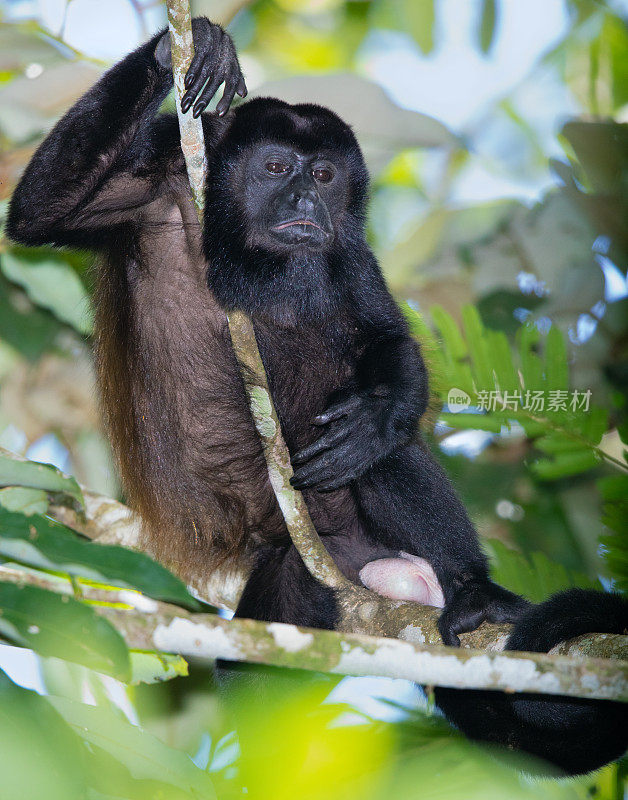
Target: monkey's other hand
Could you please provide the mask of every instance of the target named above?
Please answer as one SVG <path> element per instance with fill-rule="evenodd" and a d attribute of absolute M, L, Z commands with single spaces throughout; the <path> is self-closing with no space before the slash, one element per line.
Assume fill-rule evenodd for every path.
<path fill-rule="evenodd" d="M 459 634 L 477 629 L 483 622 L 498 623 L 514 623 L 524 611 L 530 607 L 530 602 L 487 579 L 474 579 L 464 583 L 454 591 L 438 621 L 438 628 L 445 645 L 460 646 Z"/>
<path fill-rule="evenodd" d="M 325 427 L 325 432 L 312 444 L 298 452 L 291 458 L 295 471 L 290 483 L 297 489 L 316 489 L 320 491 L 331 491 L 348 483 L 361 475 L 374 463 L 391 452 L 398 439 L 394 432 L 388 398 L 365 392 L 353 392 L 338 402 L 332 404 L 321 414 L 314 418 L 313 424 Z"/>
<path fill-rule="evenodd" d="M 200 17 L 193 20 L 192 27 L 195 53 L 185 78 L 186 91 L 181 102 L 182 112 L 187 113 L 193 104 L 193 115 L 196 119 L 205 109 L 223 81 L 225 85 L 224 93 L 216 109 L 219 116 L 226 114 L 236 93 L 241 97 L 246 97 L 247 90 L 232 39 L 219 25 L 210 22 L 207 18 Z M 160 39 L 155 49 L 155 58 L 162 68 L 171 69 L 170 35 L 167 30 Z M 202 89 L 207 80 L 207 86 Z"/>

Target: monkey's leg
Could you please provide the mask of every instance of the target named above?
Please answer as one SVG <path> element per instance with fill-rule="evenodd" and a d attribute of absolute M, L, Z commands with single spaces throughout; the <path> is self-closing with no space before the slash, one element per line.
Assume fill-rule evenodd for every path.
<path fill-rule="evenodd" d="M 489 578 L 487 561 L 480 548 L 477 535 L 461 503 L 443 470 L 423 446 L 412 444 L 393 453 L 375 464 L 354 484 L 357 502 L 362 516 L 366 535 L 379 544 L 423 558 L 432 565 L 444 594 L 445 608 L 438 624 L 445 644 L 459 645 L 458 634 L 478 627 L 483 621 L 498 622 L 514 622 L 528 606 L 528 602 L 494 583 Z"/>

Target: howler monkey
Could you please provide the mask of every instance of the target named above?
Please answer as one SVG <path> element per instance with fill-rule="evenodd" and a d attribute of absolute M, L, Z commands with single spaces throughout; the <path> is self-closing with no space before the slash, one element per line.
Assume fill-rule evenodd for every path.
<path fill-rule="evenodd" d="M 108 71 L 59 122 L 34 155 L 13 195 L 8 220 L 8 236 L 27 245 L 52 244 L 94 249 L 100 254 L 95 297 L 97 366 L 104 411 L 129 501 L 142 514 L 153 548 L 185 576 L 211 570 L 216 558 L 249 556 L 254 566 L 237 610 L 239 616 L 325 628 L 336 627 L 334 593 L 311 578 L 290 541 L 275 500 L 230 343 L 223 309 L 244 309 L 251 317 L 294 469 L 293 486 L 303 490 L 314 524 L 340 569 L 355 582 L 366 563 L 406 553 L 430 563 L 445 601 L 439 627 L 445 644 L 458 645 L 458 634 L 487 621 L 515 623 L 508 648 L 545 651 L 564 638 L 591 631 L 622 632 L 628 625 L 628 604 L 617 595 L 571 590 L 536 607 L 492 582 L 475 531 L 447 478 L 418 436 L 416 426 L 428 403 L 427 375 L 421 354 L 389 292 L 364 235 L 367 170 L 352 130 L 328 109 L 310 104 L 290 105 L 275 99 L 256 99 L 228 110 L 236 92 L 244 97 L 246 89 L 231 39 L 219 27 L 199 18 L 193 22 L 196 54 L 188 73 L 183 108 L 200 116 L 223 80 L 226 88 L 215 113 L 202 115 L 209 165 L 203 235 L 195 215 L 181 151 L 176 116 L 156 113 L 172 86 L 168 34 L 160 33 Z M 590 770 L 624 752 L 628 727 L 622 705 L 525 694 L 514 698 L 501 693 L 437 689 L 437 701 L 454 724 L 474 738 L 501 743 L 539 755 L 574 773 Z"/>

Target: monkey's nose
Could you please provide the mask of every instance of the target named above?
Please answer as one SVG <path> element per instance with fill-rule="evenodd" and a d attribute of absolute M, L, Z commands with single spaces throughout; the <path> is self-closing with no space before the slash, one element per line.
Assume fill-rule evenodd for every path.
<path fill-rule="evenodd" d="M 317 197 L 316 191 L 304 186 L 302 187 L 295 188 L 292 194 L 292 201 L 299 207 L 313 207 L 316 201 Z"/>

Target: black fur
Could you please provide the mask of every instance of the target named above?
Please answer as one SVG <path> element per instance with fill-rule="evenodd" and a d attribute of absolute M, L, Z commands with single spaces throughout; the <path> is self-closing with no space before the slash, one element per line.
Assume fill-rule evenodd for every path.
<path fill-rule="evenodd" d="M 328 628 L 337 624 L 334 594 L 311 579 L 289 539 L 272 492 L 231 349 L 222 309 L 242 308 L 251 314 L 276 407 L 295 468 L 293 483 L 303 490 L 314 523 L 341 570 L 354 581 L 367 561 L 405 551 L 429 560 L 441 584 L 447 604 L 439 623 L 444 642 L 457 645 L 459 634 L 487 621 L 517 623 L 508 646 L 545 650 L 568 635 L 589 630 L 621 632 L 628 626 L 627 602 L 610 594 L 568 593 L 535 607 L 492 582 L 473 526 L 443 471 L 418 437 L 417 424 L 428 403 L 427 375 L 420 352 L 387 288 L 363 232 L 368 177 L 352 131 L 332 112 L 314 105 L 291 106 L 271 98 L 251 101 L 222 118 L 210 114 L 203 118 L 210 165 L 204 239 L 200 238 L 188 187 L 174 117 L 154 117 L 171 84 L 165 41 L 159 35 L 118 64 L 66 114 L 34 155 L 13 197 L 8 220 L 8 236 L 28 244 L 54 243 L 100 250 L 97 298 L 97 363 L 105 413 L 129 498 L 145 519 L 152 548 L 190 580 L 212 568 L 215 557 L 251 557 L 254 567 L 237 612 L 241 616 Z M 553 698 L 513 698 L 501 693 L 438 690 L 438 700 L 450 718 L 470 736 L 516 746 L 545 757 L 574 773 L 589 769 L 621 754 L 626 744 L 625 713 L 620 705 Z M 196 20 L 196 87 L 202 74 L 227 77 L 224 112 L 235 90 L 244 93 L 235 55 L 223 32 L 203 20 Z M 257 176 L 256 154 L 268 145 L 279 147 L 296 170 L 276 179 Z M 268 204 L 274 214 L 307 216 L 296 234 L 283 240 L 263 228 Z M 308 166 L 319 158 L 332 165 L 333 181 L 321 183 Z"/>
<path fill-rule="evenodd" d="M 626 750 L 628 734 L 628 712 L 625 704 L 536 694 L 524 694 L 514 697 L 491 691 L 468 692 L 454 689 L 435 688 L 436 702 L 451 721 L 472 738 L 525 751 L 550 761 L 569 773 L 577 774 L 593 770 L 609 760 L 621 757 Z M 628 614 L 625 600 L 617 595 L 577 589 L 572 589 L 559 594 L 542 604 L 530 607 L 515 624 L 506 646 L 508 650 L 547 652 L 558 643 L 594 630 L 603 633 L 625 632 L 628 627 Z"/>

